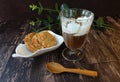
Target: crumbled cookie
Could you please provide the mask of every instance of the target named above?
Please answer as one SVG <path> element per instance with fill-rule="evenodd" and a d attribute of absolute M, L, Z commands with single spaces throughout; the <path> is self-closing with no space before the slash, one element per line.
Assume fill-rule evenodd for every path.
<path fill-rule="evenodd" d="M 55 37 L 48 32 L 46 31 L 42 31 L 44 32 L 38 33 L 38 41 L 41 42 L 43 47 L 45 48 L 53 46 L 57 44 Z"/>
<path fill-rule="evenodd" d="M 34 52 L 39 49 L 51 47 L 56 45 L 57 43 L 56 38 L 51 34 L 47 31 L 41 31 L 43 32 L 35 33 L 29 33 L 28 36 L 27 34 L 23 40 L 25 44 L 29 51 L 30 50 L 32 52 Z"/>
<path fill-rule="evenodd" d="M 34 47 L 31 42 L 33 41 L 31 41 L 32 39 L 31 38 L 36 34 L 34 33 L 29 33 L 28 36 L 27 34 L 23 40 L 25 44 L 29 51 L 30 50 L 32 52 L 33 52 L 37 50 L 38 49 Z"/>

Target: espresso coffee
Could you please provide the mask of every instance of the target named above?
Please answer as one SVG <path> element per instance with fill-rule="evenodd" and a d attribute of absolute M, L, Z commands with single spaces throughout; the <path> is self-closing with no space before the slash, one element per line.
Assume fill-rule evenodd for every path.
<path fill-rule="evenodd" d="M 81 47 L 84 42 L 85 38 L 87 34 L 78 36 L 75 36 L 75 34 L 69 34 L 65 32 L 61 33 L 63 34 L 65 43 L 68 48 L 72 50 L 74 50 Z"/>

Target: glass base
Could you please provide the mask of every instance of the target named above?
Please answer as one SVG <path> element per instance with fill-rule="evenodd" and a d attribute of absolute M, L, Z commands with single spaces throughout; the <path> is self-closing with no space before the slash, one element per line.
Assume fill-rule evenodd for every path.
<path fill-rule="evenodd" d="M 66 48 L 62 51 L 62 56 L 63 56 L 65 60 L 75 62 L 75 61 L 79 61 L 83 59 L 84 56 L 81 50 L 77 49 L 78 50 L 71 51 L 70 49 Z"/>

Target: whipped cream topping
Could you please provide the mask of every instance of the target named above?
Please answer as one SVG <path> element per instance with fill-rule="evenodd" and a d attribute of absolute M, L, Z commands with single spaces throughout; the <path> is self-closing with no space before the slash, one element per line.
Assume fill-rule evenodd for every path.
<path fill-rule="evenodd" d="M 88 33 L 93 19 L 90 15 L 90 17 L 82 16 L 84 17 L 79 17 L 75 19 L 76 18 L 67 18 L 63 17 L 61 18 L 62 22 L 61 20 L 62 27 L 62 31 L 70 34 L 74 34 L 74 36 L 79 36 L 84 35 Z"/>

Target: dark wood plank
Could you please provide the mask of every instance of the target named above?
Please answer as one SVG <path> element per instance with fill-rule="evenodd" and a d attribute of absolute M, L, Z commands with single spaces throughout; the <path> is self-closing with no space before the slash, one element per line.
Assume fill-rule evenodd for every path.
<path fill-rule="evenodd" d="M 110 62 L 100 63 L 95 64 L 96 68 L 97 69 L 98 69 L 99 74 L 98 79 L 99 77 L 99 81 L 96 82 L 119 82 L 120 76 L 120 69 L 119 71 L 120 65 L 119 66 L 120 62 L 120 61 L 115 61 L 113 62 L 114 61 Z"/>
<path fill-rule="evenodd" d="M 93 30 L 88 34 L 88 38 L 85 45 L 85 55 L 88 57 L 85 57 L 89 59 L 87 60 L 92 63 L 104 62 L 115 61 L 120 59 L 119 48 L 120 50 L 119 45 L 120 47 L 120 41 L 119 43 L 120 38 L 118 37 L 115 38 L 115 37 L 111 35 L 112 36 L 106 36 L 108 35 L 104 34 L 104 32 L 97 30 Z M 108 31 L 111 32 L 112 34 L 112 31 Z M 114 40 L 114 44 L 113 42 Z"/>
<path fill-rule="evenodd" d="M 120 69 L 119 71 L 120 65 L 120 31 L 118 30 L 114 31 L 106 30 L 102 31 L 98 30 L 91 30 L 87 37 L 86 42 L 84 46 L 84 50 L 83 54 L 85 55 L 85 58 L 82 60 L 74 63 L 66 61 L 62 56 L 61 53 L 65 46 L 64 44 L 56 50 L 49 52 L 37 57 L 31 58 L 12 58 L 10 55 L 16 51 L 14 51 L 17 45 L 22 42 L 23 39 L 26 34 L 31 31 L 30 28 L 31 27 L 27 24 L 15 23 L 17 24 L 6 23 L 2 23 L 2 25 L 0 25 L 2 28 L 4 24 L 5 26 L 3 27 L 7 27 L 8 28 L 2 29 L 2 32 L 0 32 L 0 78 L 0 82 L 119 82 L 120 78 Z M 66 67 L 73 68 L 78 68 L 85 69 L 94 70 L 98 71 L 98 77 L 92 77 L 81 75 L 69 73 L 53 74 L 47 71 L 46 66 L 45 68 L 46 63 L 50 62 L 52 61 L 57 62 L 61 64 Z"/>
<path fill-rule="evenodd" d="M 0 35 L 0 78 L 2 78 L 4 73 L 6 70 L 6 66 L 9 65 L 9 61 L 11 57 L 11 54 L 15 51 L 13 50 L 17 47 L 15 46 L 18 45 L 22 40 L 27 31 L 28 27 L 27 29 L 28 25 L 26 28 L 26 25 L 22 26 L 21 22 L 20 24 L 17 24 L 16 22 L 12 22 L 14 23 L 7 24 L 3 26 L 2 25 L 0 29 L 2 29 L 4 26 L 5 30 L 2 31 Z"/>

